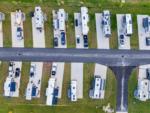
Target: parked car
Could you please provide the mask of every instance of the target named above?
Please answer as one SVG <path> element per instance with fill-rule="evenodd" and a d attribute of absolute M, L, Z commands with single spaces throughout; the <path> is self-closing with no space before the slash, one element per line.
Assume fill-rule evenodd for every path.
<path fill-rule="evenodd" d="M 77 39 L 77 43 L 80 43 L 80 39 L 78 37 Z"/>
<path fill-rule="evenodd" d="M 84 35 L 83 37 L 84 43 L 84 47 L 88 47 L 88 39 L 87 35 Z"/>
<path fill-rule="evenodd" d="M 146 46 L 150 46 L 150 37 L 146 37 Z"/>
<path fill-rule="evenodd" d="M 32 64 L 30 68 L 30 77 L 33 77 L 35 74 L 36 69 L 36 65 L 34 64 Z"/>
<path fill-rule="evenodd" d="M 20 68 L 16 68 L 15 75 L 15 77 L 19 77 L 20 75 Z"/>
<path fill-rule="evenodd" d="M 147 68 L 146 71 L 146 78 L 150 80 L 150 68 Z"/>
<path fill-rule="evenodd" d="M 78 26 L 78 21 L 79 20 L 75 19 L 75 26 Z"/>
<path fill-rule="evenodd" d="M 23 31 L 21 27 L 17 27 L 16 35 L 18 40 L 24 39 L 23 38 Z"/>
<path fill-rule="evenodd" d="M 57 67 L 57 63 L 54 63 L 52 64 L 51 75 L 55 76 L 56 75 Z"/>
<path fill-rule="evenodd" d="M 61 32 L 61 44 L 64 45 L 65 45 L 66 41 L 65 36 L 65 32 Z"/>
<path fill-rule="evenodd" d="M 119 38 L 119 42 L 121 46 L 124 46 L 125 43 L 124 38 L 125 38 L 123 34 L 121 34 Z"/>
<path fill-rule="evenodd" d="M 58 47 L 58 38 L 56 37 L 54 37 L 54 47 Z"/>
<path fill-rule="evenodd" d="M 77 34 L 77 39 L 76 37 L 77 43 L 80 43 L 80 38 Z"/>
<path fill-rule="evenodd" d="M 9 65 L 9 72 L 13 72 L 14 71 L 14 67 L 13 69 L 14 66 L 14 63 L 12 62 L 10 62 Z"/>

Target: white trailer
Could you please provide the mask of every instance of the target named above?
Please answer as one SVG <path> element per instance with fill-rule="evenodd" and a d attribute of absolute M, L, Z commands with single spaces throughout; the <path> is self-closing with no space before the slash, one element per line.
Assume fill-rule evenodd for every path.
<path fill-rule="evenodd" d="M 109 10 L 104 10 L 102 13 L 102 27 L 104 35 L 104 36 L 109 38 L 111 35 L 111 25 L 110 18 L 110 14 Z"/>
<path fill-rule="evenodd" d="M 60 32 L 61 31 L 65 31 L 65 26 L 66 14 L 64 10 L 65 9 L 59 9 L 58 12 L 58 20 L 59 26 L 58 24 L 59 27 Z"/>
<path fill-rule="evenodd" d="M 125 33 L 126 33 L 127 36 L 131 36 L 133 32 L 132 23 L 132 18 L 131 14 L 125 14 L 123 18 L 123 27 L 127 28 L 126 29 Z"/>
<path fill-rule="evenodd" d="M 89 9 L 85 7 L 81 7 L 81 15 L 82 29 L 82 33 L 83 35 L 87 35 L 89 31 L 88 23 L 89 21 L 88 10 Z"/>
<path fill-rule="evenodd" d="M 71 93 L 70 97 L 71 101 L 77 101 L 77 81 L 76 80 L 72 80 L 71 83 L 70 92 L 71 90 L 70 94 Z"/>
<path fill-rule="evenodd" d="M 44 15 L 41 9 L 42 8 L 38 6 L 36 7 L 35 8 L 34 17 L 36 30 L 37 29 L 41 31 L 43 29 L 44 25 Z"/>
<path fill-rule="evenodd" d="M 16 10 L 15 15 L 15 24 L 18 26 L 20 26 L 25 19 L 25 14 L 20 10 Z"/>
<path fill-rule="evenodd" d="M 50 105 L 49 106 L 53 105 L 53 98 L 54 94 L 52 93 L 54 93 L 55 83 L 55 78 L 50 78 L 48 82 L 48 88 L 46 90 L 46 98 L 47 96 L 46 101 L 46 105 Z"/>
<path fill-rule="evenodd" d="M 90 98 L 95 99 L 100 99 L 101 98 L 101 94 L 102 92 L 105 88 L 105 79 L 103 79 L 99 76 L 96 76 L 95 74 L 94 79 L 92 83 L 92 88 L 90 90 L 89 94 Z"/>

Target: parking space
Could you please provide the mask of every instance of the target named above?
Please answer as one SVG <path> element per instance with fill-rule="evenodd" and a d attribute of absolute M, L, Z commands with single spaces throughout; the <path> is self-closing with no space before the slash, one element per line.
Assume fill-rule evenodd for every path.
<path fill-rule="evenodd" d="M 97 47 L 101 49 L 109 49 L 109 38 L 105 37 L 102 29 L 102 13 L 97 13 L 95 14 L 96 20 L 96 27 L 97 41 Z"/>
<path fill-rule="evenodd" d="M 33 98 L 39 98 L 40 96 L 41 84 L 42 74 L 43 66 L 43 62 L 31 62 L 31 64 L 29 76 L 29 80 L 26 91 L 26 98 L 27 100 L 31 100 Z M 32 25 L 33 41 L 33 47 L 36 48 L 45 48 L 45 39 L 44 22 L 43 13 L 40 7 L 35 7 L 34 16 L 32 18 Z"/>
<path fill-rule="evenodd" d="M 65 9 L 59 9 L 58 11 L 54 10 L 52 11 L 53 17 L 53 23 L 54 31 L 53 29 L 54 35 L 54 48 L 65 48 L 67 47 L 66 34 L 65 22 L 67 19 L 67 15 L 65 11 L 63 10 Z M 55 78 L 56 82 L 55 83 L 55 87 L 59 88 L 58 89 L 58 98 L 61 98 L 62 92 L 63 79 L 64 73 L 64 67 L 65 63 L 63 62 L 54 62 L 52 64 L 52 68 L 55 66 L 53 65 L 57 65 L 56 68 L 55 72 L 56 71 L 55 75 L 52 75 L 51 73 L 51 78 Z"/>
<path fill-rule="evenodd" d="M 76 100 L 79 98 L 79 99 L 83 98 L 83 63 L 71 63 L 71 81 L 76 81 L 76 93 L 75 91 L 76 97 L 77 98 Z M 76 48 L 79 49 L 84 48 L 83 37 L 82 32 L 82 28 L 81 23 L 82 25 L 81 18 L 81 14 L 79 13 L 74 13 L 75 28 L 75 32 Z"/>
<path fill-rule="evenodd" d="M 128 29 L 128 27 L 125 27 L 128 25 L 123 25 L 127 23 L 123 22 L 123 18 L 125 17 L 125 14 L 118 14 L 116 15 L 117 17 L 117 25 L 118 39 L 118 48 L 121 49 L 130 49 L 130 36 L 127 36 L 126 33 L 126 29 Z"/>
<path fill-rule="evenodd" d="M 150 96 L 149 98 L 150 92 L 149 94 L 150 90 L 149 88 L 150 86 L 148 85 L 150 82 L 150 76 L 149 78 L 150 70 L 150 64 L 148 65 L 143 65 L 139 66 L 138 79 L 137 89 L 135 90 L 134 94 L 136 98 L 142 101 L 146 101 L 146 100 L 150 99 Z M 138 32 L 139 42 L 139 49 L 142 50 L 150 50 L 150 47 L 149 42 L 146 42 L 146 38 L 149 38 L 150 37 L 149 26 L 150 26 L 149 23 L 149 16 L 147 15 L 137 15 Z"/>
<path fill-rule="evenodd" d="M 8 77 L 7 76 L 6 80 L 4 84 L 4 95 L 7 96 L 14 97 L 18 97 L 19 95 L 20 82 L 21 74 L 22 62 L 12 62 L 9 64 Z M 23 16 L 22 14 L 24 13 L 17 11 L 16 12 L 12 12 L 11 15 L 11 21 L 12 43 L 12 47 L 24 47 L 24 42 L 23 27 L 23 22 L 25 17 L 21 17 Z M 21 28 L 21 36 L 18 36 L 18 28 Z M 20 34 L 20 31 L 19 32 Z"/>
<path fill-rule="evenodd" d="M 74 19 L 75 23 L 74 21 L 75 25 L 75 34 L 76 44 L 76 48 L 84 48 L 84 45 L 82 32 L 82 28 L 81 23 L 82 25 L 81 18 L 81 14 L 79 13 L 74 13 Z"/>
<path fill-rule="evenodd" d="M 95 14 L 96 20 L 96 26 L 97 40 L 97 45 L 98 49 L 109 49 L 109 38 L 104 36 L 103 30 L 102 27 L 103 29 L 102 22 L 102 13 L 97 13 Z M 95 77 L 99 77 L 104 80 L 106 81 L 107 68 L 108 67 L 100 64 L 95 64 L 95 68 L 94 75 Z M 105 91 L 105 82 L 104 84 L 104 89 L 102 90 L 100 90 L 100 99 L 104 99 Z"/>
<path fill-rule="evenodd" d="M 79 49 L 88 49 L 88 35 L 89 29 L 88 24 L 89 20 L 88 13 L 88 8 L 84 7 L 81 7 L 81 9 L 80 13 L 74 13 L 74 17 L 75 31 L 76 48 Z M 71 80 L 70 89 L 67 91 L 70 91 L 70 100 L 73 101 L 77 101 L 77 99 L 79 99 L 83 98 L 83 63 L 71 63 Z M 72 98 L 73 97 L 75 98 Z"/>
<path fill-rule="evenodd" d="M 150 50 L 150 46 L 147 46 L 146 43 L 146 37 L 150 37 L 150 33 L 144 29 L 143 24 L 143 20 L 144 18 L 148 18 L 150 16 L 146 15 L 137 15 L 137 19 L 138 29 L 139 45 L 139 49 L 142 50 Z M 140 80 L 144 78 L 146 78 L 146 69 L 149 68 L 150 68 L 150 65 L 142 65 L 144 66 L 139 66 L 139 80 Z"/>
<path fill-rule="evenodd" d="M 149 16 L 147 15 L 137 15 L 137 19 L 138 29 L 139 45 L 139 49 L 142 50 L 150 50 L 150 46 L 147 46 L 146 43 L 146 37 L 150 37 L 150 36 L 149 32 L 146 32 L 143 26 L 143 19 Z M 139 66 L 139 80 L 140 80 L 146 77 L 146 68 L 150 67 L 148 66 L 150 65 L 142 65 L 144 66 Z"/>
<path fill-rule="evenodd" d="M 143 19 L 149 17 L 148 15 L 137 15 L 138 31 L 139 43 L 139 49 L 142 50 L 150 50 L 150 46 L 147 46 L 146 43 L 146 38 L 150 37 L 150 33 L 145 31 L 147 30 L 145 28 L 144 30 L 143 23 Z"/>

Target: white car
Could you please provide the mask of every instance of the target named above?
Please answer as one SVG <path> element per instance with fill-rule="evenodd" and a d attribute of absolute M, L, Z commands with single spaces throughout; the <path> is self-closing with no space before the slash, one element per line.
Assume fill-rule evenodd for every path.
<path fill-rule="evenodd" d="M 55 76 L 56 75 L 57 67 L 57 63 L 53 63 L 52 66 L 51 75 Z"/>
<path fill-rule="evenodd" d="M 36 69 L 36 65 L 35 64 L 31 64 L 30 71 L 30 77 L 33 77 L 35 74 Z"/>
<path fill-rule="evenodd" d="M 9 77 L 13 77 L 14 69 L 14 65 L 16 65 L 12 62 L 10 62 L 9 65 L 8 74 L 9 72 Z"/>
<path fill-rule="evenodd" d="M 14 70 L 14 64 L 15 63 L 11 62 L 9 64 L 9 72 L 13 72 Z"/>

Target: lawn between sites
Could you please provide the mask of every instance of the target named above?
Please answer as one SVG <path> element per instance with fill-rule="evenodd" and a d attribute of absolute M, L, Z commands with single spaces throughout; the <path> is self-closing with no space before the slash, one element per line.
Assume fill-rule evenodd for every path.
<path fill-rule="evenodd" d="M 29 76 L 30 62 L 23 63 L 20 90 L 20 96 L 17 98 L 7 98 L 2 96 L 3 92 L 3 84 L 6 77 L 8 73 L 8 62 L 2 62 L 0 69 L 0 78 L 1 76 L 0 85 L 0 113 L 7 113 L 11 111 L 14 113 L 50 113 L 48 112 L 57 113 L 68 113 L 72 112 L 89 113 L 103 113 L 102 106 L 107 104 L 109 101 L 115 109 L 116 101 L 116 81 L 114 75 L 109 69 L 107 75 L 106 91 L 104 100 L 91 100 L 88 95 L 91 82 L 94 72 L 94 64 L 84 64 L 84 98 L 80 100 L 75 103 L 70 102 L 67 97 L 67 89 L 69 85 L 71 72 L 70 71 L 70 64 L 65 64 L 65 69 L 63 87 L 62 99 L 59 100 L 58 106 L 53 107 L 49 107 L 45 106 L 45 92 L 48 82 L 49 75 L 51 66 L 50 63 L 45 63 L 44 66 L 41 91 L 41 99 L 35 99 L 31 101 L 26 101 L 24 96 Z M 79 1 L 75 2 L 68 2 L 68 0 L 65 0 L 64 5 L 60 6 L 59 7 L 59 3 L 54 0 L 49 1 L 47 0 L 42 4 L 38 2 L 40 0 L 36 0 L 32 3 L 21 3 L 17 4 L 13 0 L 12 4 L 7 2 L 1 2 L 0 7 L 0 11 L 6 14 L 6 18 L 3 23 L 4 41 L 4 47 L 11 47 L 11 29 L 10 12 L 14 11 L 19 8 L 23 10 L 26 14 L 26 20 L 24 23 L 25 47 L 32 47 L 32 32 L 30 12 L 34 10 L 34 6 L 38 3 L 42 5 L 42 9 L 47 15 L 47 20 L 45 24 L 45 33 L 46 47 L 53 47 L 53 37 L 52 16 L 52 12 L 51 14 L 52 9 L 64 8 L 68 12 L 69 16 L 67 24 L 67 43 L 69 48 L 75 48 L 74 22 L 74 18 L 73 16 L 74 12 L 78 12 L 80 10 L 80 6 L 82 5 Z M 131 48 L 138 49 L 138 40 L 137 27 L 136 14 L 150 14 L 150 9 L 149 11 L 150 3 L 136 4 L 132 4 L 128 3 L 123 5 L 119 3 L 111 3 L 113 2 L 104 3 L 104 1 L 97 3 L 98 0 L 93 0 L 93 2 L 88 2 L 91 0 L 82 0 L 87 3 L 84 5 L 88 6 L 90 19 L 89 26 L 90 29 L 89 34 L 89 48 L 97 48 L 96 41 L 96 36 L 95 13 L 98 12 L 102 12 L 103 9 L 109 9 L 112 14 L 111 20 L 112 26 L 112 36 L 110 42 L 110 48 L 118 48 L 117 40 L 117 36 L 116 13 L 131 13 L 133 18 L 134 33 L 131 38 Z M 150 105 L 150 101 L 144 103 L 136 100 L 133 96 L 133 92 L 137 84 L 137 69 L 132 74 L 132 75 L 129 81 L 129 113 L 146 113 L 150 112 L 149 105 Z M 22 0 L 20 1 L 26 1 Z M 11 0 L 6 0 L 9 1 Z"/>

